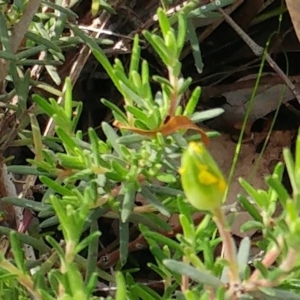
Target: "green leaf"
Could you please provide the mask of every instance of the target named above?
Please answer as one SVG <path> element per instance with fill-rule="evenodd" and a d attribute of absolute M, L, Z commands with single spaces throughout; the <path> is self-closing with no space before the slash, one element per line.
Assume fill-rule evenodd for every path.
<path fill-rule="evenodd" d="M 92 4 L 91 9 L 92 17 L 96 17 L 95 16 L 98 12 L 100 8 L 100 0 L 92 0 Z"/>
<path fill-rule="evenodd" d="M 124 183 L 123 184 L 123 188 L 125 192 L 123 201 L 122 205 L 121 214 L 121 220 L 123 223 L 127 222 L 129 217 L 131 214 L 134 207 L 135 201 L 135 197 L 137 189 L 136 186 L 137 186 L 135 182 L 126 182 Z"/>
<path fill-rule="evenodd" d="M 179 58 L 180 54 L 181 53 L 185 43 L 187 30 L 187 23 L 186 16 L 180 12 L 177 15 L 178 20 L 178 24 L 177 43 L 177 54 Z"/>
<path fill-rule="evenodd" d="M 275 296 L 278 300 L 284 299 L 295 300 L 300 300 L 300 295 L 298 295 L 294 293 L 288 291 L 277 289 L 273 288 L 275 289 L 271 289 L 274 291 Z M 274 298 L 274 297 L 272 298 L 273 300 Z"/>
<path fill-rule="evenodd" d="M 240 277 L 243 278 L 244 278 L 244 274 L 246 269 L 248 265 L 250 251 L 251 243 L 249 237 L 244 237 L 246 238 L 243 238 L 240 244 L 237 255 L 237 262 L 239 270 Z"/>
<path fill-rule="evenodd" d="M 132 297 L 132 296 L 136 296 L 137 298 L 131 300 L 160 300 L 161 298 L 152 288 L 148 287 L 145 285 L 140 284 L 136 284 L 130 288 Z M 168 299 L 172 299 L 170 298 L 165 298 Z"/>
<path fill-rule="evenodd" d="M 24 274 L 28 273 L 26 272 L 25 263 L 24 265 L 25 259 L 24 254 L 19 240 L 15 231 L 11 231 L 10 236 L 11 247 L 13 254 L 14 260 L 18 269 Z"/>
<path fill-rule="evenodd" d="M 59 225 L 59 221 L 57 216 L 53 216 L 45 220 L 40 223 L 39 227 L 43 229 L 46 228 L 57 225 L 58 223 Z M 43 212 L 38 214 L 39 217 L 43 218 L 44 216 Z"/>
<path fill-rule="evenodd" d="M 11 165 L 7 167 L 8 172 L 15 173 L 13 174 L 29 175 L 33 175 L 37 176 L 44 175 L 48 175 L 48 173 L 39 171 L 36 167 L 31 166 L 15 165 Z M 34 162 L 33 159 L 32 162 Z"/>
<path fill-rule="evenodd" d="M 161 84 L 161 85 L 165 85 L 170 87 L 171 89 L 172 87 L 172 86 L 170 82 L 167 78 L 159 76 L 160 75 L 153 75 L 153 80 Z"/>
<path fill-rule="evenodd" d="M 130 77 L 134 85 L 140 96 L 144 97 L 145 96 L 144 94 L 142 82 L 140 74 L 136 71 L 132 71 L 130 74 Z M 147 102 L 145 101 L 146 102 L 145 105 L 147 108 Z"/>
<path fill-rule="evenodd" d="M 76 253 L 80 253 L 81 251 L 87 247 L 92 243 L 95 241 L 99 240 L 99 238 L 101 235 L 102 234 L 98 231 L 96 231 L 94 232 L 85 238 L 76 246 L 75 251 Z M 98 246 L 98 243 L 97 244 Z"/>
<path fill-rule="evenodd" d="M 140 55 L 141 50 L 139 44 L 139 36 L 137 33 L 134 37 L 133 45 L 132 50 L 131 60 L 130 61 L 129 74 L 132 74 L 133 71 L 136 71 L 136 73 L 139 69 Z"/>
<path fill-rule="evenodd" d="M 73 299 L 80 299 L 85 298 L 85 288 L 82 276 L 78 269 L 77 265 L 74 263 L 68 263 L 67 268 L 68 272 L 66 272 L 68 279 L 68 284 L 72 292 L 73 296 L 74 297 L 70 297 L 70 300 Z"/>
<path fill-rule="evenodd" d="M 171 65 L 173 68 L 173 65 L 176 61 L 178 59 L 177 54 L 178 53 L 177 44 L 176 38 L 173 31 L 168 31 L 165 37 L 165 45 L 167 46 L 168 50 L 169 53 L 172 54 L 172 65 Z"/>
<path fill-rule="evenodd" d="M 95 273 L 94 273 L 89 277 L 88 278 L 86 274 L 86 279 L 90 278 L 89 279 L 87 283 L 86 281 L 86 288 L 88 296 L 92 296 L 96 288 L 98 281 L 98 276 L 96 271 Z M 97 253 L 94 255 L 97 256 Z M 94 265 L 96 266 L 96 262 Z"/>
<path fill-rule="evenodd" d="M 224 110 L 221 108 L 217 108 L 215 109 L 211 109 L 201 112 L 196 112 L 191 116 L 191 120 L 196 123 L 202 122 L 208 120 L 209 120 L 218 116 L 224 113 Z"/>
<path fill-rule="evenodd" d="M 18 101 L 17 116 L 18 116 L 24 113 L 26 109 L 26 104 L 28 96 L 29 87 L 30 81 L 30 72 L 28 69 L 24 75 L 19 71 L 15 63 L 11 62 L 9 66 L 10 75 L 12 76 L 16 92 L 19 98 Z"/>
<path fill-rule="evenodd" d="M 35 159 L 39 161 L 42 161 L 43 159 L 43 147 L 42 136 L 39 125 L 38 121 L 35 115 L 31 113 L 29 113 L 30 120 L 31 124 L 33 141 L 34 145 L 35 155 Z"/>
<path fill-rule="evenodd" d="M 55 112 L 53 108 L 49 103 L 47 100 L 36 94 L 34 94 L 33 96 L 32 94 L 32 99 L 35 103 L 39 105 L 48 116 L 52 117 Z"/>
<path fill-rule="evenodd" d="M 194 112 L 198 103 L 199 98 L 201 94 L 201 89 L 202 88 L 198 87 L 194 89 L 192 94 L 184 110 L 183 115 L 187 116 L 191 116 Z M 193 121 L 195 122 L 196 121 L 192 119 L 192 121 Z"/>
<path fill-rule="evenodd" d="M 261 223 L 262 223 L 262 219 L 261 215 L 254 205 L 244 196 L 242 195 L 238 195 L 238 197 L 239 201 L 244 209 L 251 215 L 253 219 Z"/>
<path fill-rule="evenodd" d="M 16 54 L 17 59 L 20 60 L 30 57 L 31 57 L 37 54 L 46 49 L 47 49 L 47 47 L 43 45 L 38 45 L 36 46 L 35 46 L 26 50 L 22 51 L 21 52 Z"/>
<path fill-rule="evenodd" d="M 30 31 L 28 31 L 25 33 L 25 37 L 33 41 L 38 45 L 43 45 L 50 49 L 54 50 L 56 52 L 60 53 L 61 51 L 60 47 L 58 46 L 54 43 L 48 39 L 45 38 Z"/>
<path fill-rule="evenodd" d="M 115 118 L 117 120 L 121 123 L 125 125 L 129 124 L 128 123 L 126 115 L 114 104 L 112 102 L 108 101 L 107 100 L 102 98 L 101 101 L 105 106 L 106 106 L 112 111 Z"/>
<path fill-rule="evenodd" d="M 27 162 L 33 165 L 36 165 L 37 169 L 37 172 L 40 172 L 38 173 L 35 174 L 40 175 L 55 176 L 57 173 L 57 169 L 48 163 L 44 161 L 38 161 L 30 159 L 27 159 Z M 41 172 L 42 171 L 47 171 L 48 173 Z"/>
<path fill-rule="evenodd" d="M 187 90 L 192 82 L 192 78 L 190 77 L 184 80 L 182 77 L 179 81 L 179 88 L 178 93 L 179 95 L 183 95 Z"/>
<path fill-rule="evenodd" d="M 8 61 L 13 61 L 17 62 L 18 60 L 17 56 L 11 53 L 12 52 L 4 51 L 0 51 L 0 58 L 4 59 Z"/>
<path fill-rule="evenodd" d="M 69 25 L 69 26 L 74 32 L 77 35 L 91 48 L 92 52 L 95 57 L 101 64 L 106 71 L 107 73 L 118 89 L 119 91 L 119 85 L 118 78 L 115 74 L 113 70 L 114 70 L 107 57 L 101 48 L 89 37 L 82 31 L 74 25 Z"/>
<path fill-rule="evenodd" d="M 181 190 L 172 188 L 165 186 L 152 185 L 147 188 L 151 191 L 151 192 L 160 194 L 164 195 L 173 196 L 180 196 L 185 197 L 185 195 L 183 191 Z"/>
<path fill-rule="evenodd" d="M 286 189 L 280 181 L 272 175 L 272 176 L 267 177 L 266 180 L 267 184 L 275 191 L 283 207 L 285 207 L 286 203 L 286 202 L 290 197 L 290 196 Z"/>
<path fill-rule="evenodd" d="M 169 211 L 167 209 L 161 202 L 161 201 L 157 199 L 157 198 L 146 186 L 142 186 L 141 191 L 141 195 L 143 195 L 148 203 L 152 205 L 163 215 L 169 217 L 170 215 Z"/>
<path fill-rule="evenodd" d="M 10 53 L 13 53 L 12 48 L 11 50 L 10 39 L 8 33 L 9 32 L 6 25 L 6 20 L 2 12 L 0 14 L 0 37 L 2 45 L 2 50 L 4 47 L 4 50 Z"/>
<path fill-rule="evenodd" d="M 289 177 L 291 185 L 292 185 L 293 193 L 297 194 L 299 193 L 298 189 L 298 185 L 295 176 L 295 163 L 292 155 L 290 149 L 285 148 L 284 150 L 283 148 L 283 154 L 286 165 L 287 170 Z"/>
<path fill-rule="evenodd" d="M 138 214 L 133 212 L 130 217 L 129 220 L 131 222 L 138 225 L 139 224 L 143 224 L 153 230 L 154 230 L 158 231 L 162 229 L 161 226 L 161 224 L 158 224 L 157 219 L 157 218 L 153 220 L 154 219 L 150 218 L 150 215 L 144 214 Z M 170 225 L 168 229 L 169 230 L 171 230 Z"/>
<path fill-rule="evenodd" d="M 162 8 L 158 8 L 157 13 L 159 25 L 164 38 L 165 40 L 167 35 L 170 31 L 172 31 L 172 29 L 169 23 L 169 21 L 165 13 Z"/>
<path fill-rule="evenodd" d="M 210 286 L 214 288 L 219 288 L 223 286 L 223 284 L 218 278 L 207 273 L 203 271 L 199 270 L 196 269 L 187 264 L 182 262 L 178 262 L 173 260 L 168 259 L 163 261 L 163 262 L 170 270 L 179 274 L 187 276 L 193 280 L 199 283 L 201 283 Z"/>
<path fill-rule="evenodd" d="M 88 247 L 87 264 L 85 282 L 87 286 L 87 289 L 91 294 L 94 290 L 96 282 L 93 284 L 92 282 L 94 275 L 96 272 L 97 263 L 98 251 L 99 241 L 98 239 L 94 239 L 89 242 Z M 99 236 L 102 234 L 99 232 L 99 228 L 97 220 L 93 220 L 91 224 L 89 233 L 92 235 L 98 232 Z"/>
<path fill-rule="evenodd" d="M 182 214 L 180 214 L 179 217 L 180 223 L 182 227 L 183 231 L 184 238 L 190 243 L 193 244 L 195 237 L 195 231 L 194 224 L 190 222 L 189 218 L 186 216 Z"/>
<path fill-rule="evenodd" d="M 119 178 L 126 178 L 127 175 L 129 171 L 118 162 L 115 160 L 114 159 L 111 163 L 111 165 L 115 172 L 117 174 L 121 177 Z"/>
<path fill-rule="evenodd" d="M 23 234 L 14 231 L 17 237 L 21 242 L 31 246 L 42 253 L 49 253 L 51 250 L 49 246 L 47 246 L 43 240 L 32 237 L 27 234 Z M 7 236 L 11 235 L 10 234 L 13 230 L 3 226 L 0 226 L 0 233 L 5 235 Z"/>
<path fill-rule="evenodd" d="M 159 36 L 153 35 L 149 32 L 148 31 L 144 31 L 143 34 L 147 40 L 151 45 L 162 60 L 165 65 L 169 66 L 170 64 L 170 54 L 163 40 Z"/>
<path fill-rule="evenodd" d="M 88 131 L 89 138 L 91 143 L 92 153 L 93 159 L 96 166 L 101 166 L 101 160 L 102 162 L 100 155 L 98 147 L 98 143 L 99 139 L 97 135 L 97 134 L 93 128 L 89 128 Z"/>
<path fill-rule="evenodd" d="M 72 118 L 72 112 L 73 108 L 72 103 L 72 87 L 71 80 L 68 76 L 65 80 L 65 84 L 64 103 L 64 107 L 65 113 L 68 119 L 71 120 Z"/>
<path fill-rule="evenodd" d="M 45 162 L 52 166 L 54 169 L 56 166 L 56 157 L 55 155 L 51 150 L 47 149 L 43 149 L 43 156 L 45 160 Z"/>
<path fill-rule="evenodd" d="M 65 14 L 66 14 L 71 17 L 77 19 L 78 17 L 78 15 L 70 9 L 62 6 L 60 5 L 58 5 L 52 2 L 44 0 L 42 0 L 42 4 L 43 4 L 54 9 L 55 10 L 57 10 Z"/>
<path fill-rule="evenodd" d="M 59 283 L 61 282 L 65 282 L 64 277 L 63 279 L 63 274 L 56 269 L 52 269 L 48 274 L 47 278 L 49 282 L 50 286 L 50 288 L 54 291 L 58 291 L 59 289 Z M 69 298 L 65 299 L 68 300 L 68 299 Z"/>
<path fill-rule="evenodd" d="M 243 188 L 256 203 L 261 207 L 265 206 L 264 205 L 261 200 L 262 200 L 257 190 L 252 186 L 245 180 L 243 178 L 239 178 L 239 182 L 240 184 Z"/>
<path fill-rule="evenodd" d="M 64 196 L 74 196 L 74 194 L 70 189 L 63 186 L 59 183 L 45 176 L 40 176 L 40 178 L 41 182 L 58 193 Z"/>
<path fill-rule="evenodd" d="M 47 71 L 49 75 L 56 85 L 60 85 L 61 83 L 61 79 L 57 71 L 57 68 L 53 66 L 49 65 L 46 65 L 45 68 Z"/>
<path fill-rule="evenodd" d="M 144 237 L 148 240 L 149 239 L 153 240 L 163 245 L 167 245 L 170 249 L 173 249 L 179 251 L 179 253 L 183 253 L 183 250 L 181 246 L 178 242 L 174 241 L 171 239 L 163 235 L 156 232 L 151 231 L 147 229 L 147 231 L 144 226 L 140 226 L 142 232 Z"/>
<path fill-rule="evenodd" d="M 129 247 L 128 248 L 129 240 L 129 222 L 119 222 L 120 241 L 119 252 L 120 250 L 120 260 L 121 266 L 124 266 L 126 262 L 128 257 L 128 253 Z"/>
<path fill-rule="evenodd" d="M 136 93 L 130 87 L 123 82 L 125 81 L 120 80 L 119 84 L 122 92 L 122 95 L 123 93 L 128 101 L 130 98 L 130 102 L 126 103 L 131 105 L 131 100 L 135 102 L 139 107 L 144 107 L 144 99 L 141 97 Z"/>
<path fill-rule="evenodd" d="M 146 129 L 147 127 L 148 117 L 145 111 L 145 110 L 140 109 L 134 106 L 127 105 L 126 107 L 126 111 L 128 111 L 130 113 L 137 119 L 144 123 L 145 123 Z"/>
<path fill-rule="evenodd" d="M 241 226 L 240 228 L 241 232 L 246 232 L 251 230 L 255 230 L 255 231 L 259 230 L 263 230 L 264 229 L 264 225 L 260 222 L 255 221 L 251 220 L 247 222 L 242 225 Z"/>
<path fill-rule="evenodd" d="M 143 141 L 147 139 L 147 137 L 145 137 L 139 134 L 134 134 L 134 133 L 132 134 L 125 135 L 123 136 L 118 138 L 117 142 L 120 144 L 129 145 L 137 143 L 141 143 Z"/>
<path fill-rule="evenodd" d="M 113 15 L 117 14 L 116 10 L 104 0 L 100 0 L 100 4 L 102 8 L 108 12 L 108 13 Z"/>
<path fill-rule="evenodd" d="M 114 130 L 108 123 L 104 122 L 103 121 L 101 125 L 103 130 L 103 131 L 107 138 L 110 143 L 114 149 L 118 154 L 121 158 L 122 156 L 122 152 L 120 148 L 120 146 L 117 142 L 117 141 L 119 137 Z"/>
<path fill-rule="evenodd" d="M 78 103 L 77 103 L 72 123 L 71 132 L 75 132 L 81 115 L 83 108 L 83 104 L 84 103 L 80 102 Z M 76 132 L 76 133 L 77 134 L 79 131 Z"/>
<path fill-rule="evenodd" d="M 193 56 L 194 58 L 196 68 L 198 72 L 198 73 L 202 73 L 204 65 L 202 59 L 202 57 L 199 43 L 197 35 L 195 31 L 194 25 L 192 23 L 190 19 L 188 19 L 187 22 L 187 36 L 190 42 Z"/>
<path fill-rule="evenodd" d="M 74 141 L 70 135 L 61 128 L 60 127 L 56 127 L 56 132 L 58 136 L 61 140 L 63 142 L 64 146 L 65 147 L 68 154 L 76 154 L 75 149 L 79 149 L 77 145 Z"/>
<path fill-rule="evenodd" d="M 73 218 L 68 212 L 68 215 L 60 200 L 55 196 L 51 194 L 50 199 L 50 200 L 52 204 L 60 223 L 66 243 L 70 242 L 75 243 L 76 243 L 80 233 L 77 228 L 76 223 L 73 223 Z"/>
<path fill-rule="evenodd" d="M 262 262 L 258 260 L 255 260 L 254 259 L 253 264 L 255 267 L 261 274 L 263 278 L 268 278 L 269 271 L 268 270 Z"/>
<path fill-rule="evenodd" d="M 116 298 L 116 300 L 126 300 L 127 298 L 127 294 L 126 283 L 122 273 L 120 272 L 116 272 L 115 274 L 117 287 Z"/>
<path fill-rule="evenodd" d="M 164 183 L 175 183 L 176 181 L 176 177 L 172 174 L 168 174 L 164 173 L 162 174 L 158 174 L 157 176 L 157 180 L 158 180 Z"/>
<path fill-rule="evenodd" d="M 1 198 L 1 201 L 5 203 L 9 203 L 19 207 L 22 207 L 27 208 L 34 211 L 38 211 L 38 212 L 46 210 L 50 208 L 51 206 L 47 204 L 23 198 L 11 197 L 3 197 L 5 198 Z"/>

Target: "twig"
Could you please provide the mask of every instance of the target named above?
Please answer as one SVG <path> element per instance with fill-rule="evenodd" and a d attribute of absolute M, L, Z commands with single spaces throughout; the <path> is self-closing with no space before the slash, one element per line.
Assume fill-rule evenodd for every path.
<path fill-rule="evenodd" d="M 256 44 L 238 25 L 224 10 L 220 8 L 218 10 L 223 16 L 227 22 L 237 33 L 240 36 L 253 52 L 256 56 L 260 57 L 264 55 L 266 60 L 273 69 L 278 75 L 286 84 L 293 93 L 298 101 L 299 103 L 300 101 L 300 92 L 299 90 L 286 75 L 277 64 L 271 57 L 267 52 L 265 54 L 264 48 Z"/>
<path fill-rule="evenodd" d="M 219 231 L 220 236 L 222 240 L 225 257 L 229 264 L 228 266 L 230 282 L 230 285 L 234 287 L 235 285 L 240 283 L 237 261 L 236 252 L 234 246 L 234 241 L 231 235 L 230 229 L 228 227 L 224 212 L 221 208 L 218 208 L 213 211 L 214 219 Z"/>

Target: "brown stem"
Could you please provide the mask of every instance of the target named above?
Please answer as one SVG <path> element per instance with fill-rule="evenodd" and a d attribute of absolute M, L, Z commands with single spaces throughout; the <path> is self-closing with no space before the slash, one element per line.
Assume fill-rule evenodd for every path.
<path fill-rule="evenodd" d="M 189 288 L 189 277 L 185 275 L 182 275 L 181 280 L 181 289 L 182 293 L 185 293 Z M 184 261 L 182 262 L 189 263 L 189 261 L 187 257 L 185 256 L 183 256 L 182 260 Z"/>
<path fill-rule="evenodd" d="M 262 263 L 264 267 L 268 268 L 275 262 L 277 258 L 280 254 L 282 249 L 283 243 L 283 239 L 281 235 L 279 238 L 278 236 L 277 242 L 273 248 L 265 254 L 265 255 L 262 261 L 260 262 Z M 256 282 L 258 279 L 261 273 L 260 272 L 257 268 L 252 274 L 250 278 L 249 277 L 249 282 Z"/>
<path fill-rule="evenodd" d="M 283 270 L 285 272 L 290 272 L 294 267 L 298 257 L 298 253 L 296 249 L 292 248 L 293 249 L 290 249 L 286 257 L 282 262 L 279 267 L 279 269 Z"/>
<path fill-rule="evenodd" d="M 239 283 L 240 281 L 238 272 L 238 268 L 235 248 L 234 247 L 234 242 L 232 238 L 231 233 L 227 225 L 225 215 L 221 207 L 219 207 L 213 211 L 214 219 L 215 222 L 218 228 L 220 236 L 222 240 L 225 257 L 229 264 L 228 269 L 229 269 L 229 273 L 230 281 L 232 284 Z"/>

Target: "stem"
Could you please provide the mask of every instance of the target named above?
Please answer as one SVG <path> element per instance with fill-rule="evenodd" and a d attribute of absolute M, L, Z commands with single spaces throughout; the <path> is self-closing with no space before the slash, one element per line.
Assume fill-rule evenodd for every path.
<path fill-rule="evenodd" d="M 181 282 L 181 290 L 183 294 L 189 289 L 189 280 L 188 276 L 184 275 L 182 275 Z M 189 263 L 189 260 L 185 255 L 182 260 L 183 260 L 183 262 Z"/>
<path fill-rule="evenodd" d="M 234 242 L 232 238 L 231 233 L 227 225 L 225 215 L 221 207 L 217 207 L 213 212 L 214 218 L 214 220 L 218 228 L 220 236 L 222 240 L 224 252 L 225 259 L 227 260 L 229 264 L 228 268 L 229 270 L 229 274 L 230 282 L 234 284 L 236 283 L 240 283 L 236 253 L 234 246 Z"/>
<path fill-rule="evenodd" d="M 286 257 L 282 262 L 279 267 L 279 268 L 285 272 L 290 272 L 294 267 L 298 257 L 298 253 L 296 249 L 292 248 L 293 249 L 290 249 Z"/>
<path fill-rule="evenodd" d="M 179 95 L 178 94 L 178 78 L 173 75 L 173 68 L 169 67 L 168 66 L 169 80 L 172 86 L 173 90 L 170 98 L 170 102 L 169 113 L 168 112 L 169 117 L 171 117 L 175 116 L 176 110 L 179 103 L 178 102 Z"/>
<path fill-rule="evenodd" d="M 262 261 L 261 262 L 265 268 L 269 268 L 276 260 L 280 254 L 282 250 L 283 244 L 283 240 L 282 236 L 280 236 L 277 238 L 277 242 L 273 248 L 266 253 Z M 249 282 L 256 282 L 258 279 L 261 273 L 260 272 L 257 268 L 252 274 L 250 278 L 249 277 Z"/>

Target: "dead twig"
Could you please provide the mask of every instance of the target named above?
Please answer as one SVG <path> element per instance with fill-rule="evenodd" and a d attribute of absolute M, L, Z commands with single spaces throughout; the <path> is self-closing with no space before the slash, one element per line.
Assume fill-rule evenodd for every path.
<path fill-rule="evenodd" d="M 300 102 L 300 93 L 299 89 L 295 86 L 288 76 L 284 73 L 274 60 L 271 57 L 267 52 L 265 52 L 264 48 L 256 44 L 238 25 L 224 10 L 220 8 L 220 9 L 217 10 L 222 14 L 224 18 L 227 22 L 236 32 L 244 41 L 250 48 L 256 56 L 261 57 L 264 55 L 266 60 L 273 69 L 288 87 L 293 93 L 294 94 L 296 99 Z"/>

